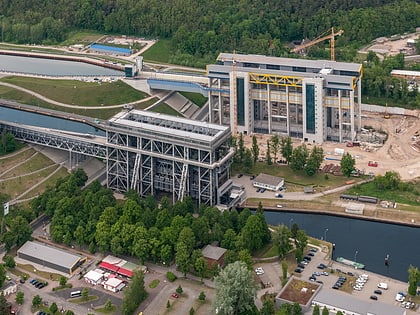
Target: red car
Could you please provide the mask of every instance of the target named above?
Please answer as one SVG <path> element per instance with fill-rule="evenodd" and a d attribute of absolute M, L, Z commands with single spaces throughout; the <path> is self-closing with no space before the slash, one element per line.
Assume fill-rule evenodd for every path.
<path fill-rule="evenodd" d="M 377 167 L 378 166 L 378 162 L 374 161 L 369 161 L 368 164 L 368 166 L 373 167 Z"/>
<path fill-rule="evenodd" d="M 179 295 L 177 293 L 173 293 L 171 296 L 174 298 L 179 298 Z"/>

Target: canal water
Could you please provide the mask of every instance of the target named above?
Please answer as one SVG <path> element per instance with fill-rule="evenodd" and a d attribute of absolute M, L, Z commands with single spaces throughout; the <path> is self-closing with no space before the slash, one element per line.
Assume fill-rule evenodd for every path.
<path fill-rule="evenodd" d="M 309 235 L 319 239 L 324 239 L 336 245 L 333 258 L 342 257 L 365 264 L 365 269 L 380 274 L 403 281 L 408 281 L 408 269 L 410 265 L 420 267 L 420 252 L 417 246 L 417 241 L 420 237 L 420 228 L 414 227 L 363 220 L 335 216 L 287 212 L 265 211 L 265 216 L 268 223 L 276 226 L 282 224 L 291 227 L 295 223 Z M 389 254 L 389 267 L 385 267 L 385 257 Z"/>
<path fill-rule="evenodd" d="M 51 76 L 120 76 L 124 74 L 123 72 L 111 69 L 80 62 L 46 59 L 23 57 L 16 56 L 0 55 L 0 71 L 4 71 Z"/>
<path fill-rule="evenodd" d="M 0 120 L 22 124 L 35 126 L 66 131 L 76 132 L 85 134 L 89 134 L 97 136 L 105 136 L 105 131 L 95 128 L 90 125 L 74 121 L 48 116 L 37 114 L 38 113 L 27 112 L 0 106 Z"/>

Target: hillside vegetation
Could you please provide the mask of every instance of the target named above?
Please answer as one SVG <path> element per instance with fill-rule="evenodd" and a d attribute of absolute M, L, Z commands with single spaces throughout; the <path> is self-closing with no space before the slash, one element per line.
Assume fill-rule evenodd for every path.
<path fill-rule="evenodd" d="M 214 58 L 217 52 L 236 50 L 240 52 L 281 55 L 285 55 L 284 43 L 305 38 L 315 38 L 333 26 L 345 30 L 344 36 L 338 38 L 341 47 L 350 43 L 363 44 L 377 37 L 412 31 L 420 24 L 420 3 L 412 0 L 342 0 L 328 1 L 299 0 L 279 1 L 269 0 L 219 1 L 176 0 L 172 1 L 155 0 L 151 2 L 146 0 L 131 1 L 125 0 L 100 0 L 96 1 L 74 0 L 55 1 L 29 0 L 14 1 L 0 0 L 0 17 L 2 28 L 2 41 L 21 43 L 60 43 L 66 39 L 71 30 L 94 30 L 100 32 L 162 38 L 171 38 L 173 49 L 178 51 L 177 55 Z M 337 59 L 349 58 L 343 50 Z"/>

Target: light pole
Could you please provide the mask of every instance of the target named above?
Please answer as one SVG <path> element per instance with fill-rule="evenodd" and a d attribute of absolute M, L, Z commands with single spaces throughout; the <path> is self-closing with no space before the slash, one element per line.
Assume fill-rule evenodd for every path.
<path fill-rule="evenodd" d="M 293 218 L 292 217 L 289 221 L 289 230 L 291 230 L 292 222 L 293 222 Z"/>
<path fill-rule="evenodd" d="M 327 239 L 327 236 L 328 228 L 326 228 L 324 232 L 324 240 L 326 243 Z"/>
<path fill-rule="evenodd" d="M 356 249 L 354 256 L 354 262 L 357 262 L 357 256 L 358 252 Z"/>

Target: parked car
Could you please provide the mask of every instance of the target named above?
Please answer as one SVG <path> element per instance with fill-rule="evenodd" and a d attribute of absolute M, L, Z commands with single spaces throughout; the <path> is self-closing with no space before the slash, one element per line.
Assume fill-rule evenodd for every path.
<path fill-rule="evenodd" d="M 314 256 L 314 253 L 312 252 L 310 252 L 306 255 L 312 257 Z"/>
<path fill-rule="evenodd" d="M 303 269 L 299 268 L 297 268 L 293 271 L 297 273 L 302 273 Z"/>
<path fill-rule="evenodd" d="M 238 174 L 237 178 L 239 178 L 243 177 L 243 174 Z"/>
<path fill-rule="evenodd" d="M 173 293 L 171 296 L 174 298 L 179 298 L 179 295 L 177 293 Z"/>
<path fill-rule="evenodd" d="M 324 271 L 323 270 L 322 275 L 327 276 L 329 275 L 329 273 Z"/>
<path fill-rule="evenodd" d="M 370 298 L 372 300 L 378 300 L 378 297 L 375 295 L 371 295 Z"/>
<path fill-rule="evenodd" d="M 375 292 L 373 293 L 380 295 L 382 294 L 382 291 L 378 289 L 373 291 Z"/>
<path fill-rule="evenodd" d="M 305 265 L 301 263 L 298 263 L 297 267 L 304 269 L 305 267 Z"/>
<path fill-rule="evenodd" d="M 382 289 L 387 290 L 388 288 L 388 284 L 386 283 L 380 282 L 382 283 L 380 283 L 376 286 L 380 289 Z"/>
<path fill-rule="evenodd" d="M 264 271 L 262 267 L 259 267 L 255 269 L 256 274 L 259 275 L 263 275 L 264 273 Z"/>

